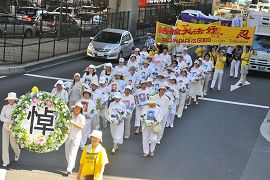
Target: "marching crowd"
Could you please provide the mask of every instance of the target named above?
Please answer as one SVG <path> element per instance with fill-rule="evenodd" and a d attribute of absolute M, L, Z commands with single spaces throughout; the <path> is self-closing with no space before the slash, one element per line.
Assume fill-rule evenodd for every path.
<path fill-rule="evenodd" d="M 118 63 L 115 67 L 110 63 L 106 63 L 102 71 L 98 77 L 95 65 L 89 65 L 85 70 L 85 74 L 75 73 L 71 86 L 68 88 L 62 80 L 57 81 L 52 91 L 53 94 L 62 98 L 67 104 L 72 111 L 71 130 L 65 145 L 66 158 L 68 163 L 67 172 L 67 176 L 71 173 L 74 167 L 77 154 L 79 148 L 83 151 L 80 163 L 81 165 L 77 178 L 89 176 L 93 177 L 97 179 L 101 178 L 105 166 L 108 162 L 106 152 L 100 144 L 102 137 L 101 127 L 105 128 L 109 125 L 111 133 L 113 144 L 111 152 L 116 153 L 124 139 L 129 139 L 131 131 L 131 125 L 135 127 L 135 135 L 142 134 L 143 153 L 143 157 L 154 156 L 156 144 L 160 144 L 166 127 L 173 128 L 175 118 L 181 118 L 184 110 L 188 108 L 194 102 L 195 105 L 199 104 L 198 98 L 206 96 L 209 88 L 213 91 L 217 81 L 217 91 L 221 90 L 224 65 L 232 59 L 231 66 L 230 76 L 238 77 L 239 68 L 241 63 L 241 84 L 245 83 L 249 61 L 251 54 L 250 47 L 231 47 L 227 48 L 227 52 L 221 48 L 214 46 L 210 48 L 209 53 L 203 46 L 198 46 L 195 52 L 197 56 L 194 60 L 188 53 L 188 48 L 180 46 L 176 47 L 162 47 L 162 49 L 156 45 L 150 34 L 148 34 L 148 38 L 142 50 L 137 47 L 127 61 L 123 58 L 119 59 Z M 3 162 L 6 167 L 9 163 L 8 153 L 9 137 L 12 146 L 15 151 L 17 160 L 19 157 L 19 151 L 13 137 L 5 124 L 8 125 L 12 123 L 10 116 L 11 110 L 15 106 L 16 94 L 11 93 L 7 99 L 10 103 L 4 107 L 1 113 L 1 119 L 4 123 L 3 130 Z M 86 146 L 87 138 L 90 138 L 91 144 Z M 135 114 L 134 122 L 130 121 Z M 95 164 L 94 168 L 91 164 Z"/>

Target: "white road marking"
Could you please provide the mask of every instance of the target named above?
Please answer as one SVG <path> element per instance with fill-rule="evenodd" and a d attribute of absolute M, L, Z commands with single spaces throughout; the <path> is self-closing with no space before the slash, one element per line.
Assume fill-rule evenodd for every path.
<path fill-rule="evenodd" d="M 47 79 L 60 80 L 69 81 L 73 81 L 70 79 L 61 78 L 55 77 L 45 76 L 41 75 L 29 74 L 23 74 L 26 76 L 34 77 Z"/>
<path fill-rule="evenodd" d="M 7 77 L 8 76 L 0 76 L 0 79 Z"/>
<path fill-rule="evenodd" d="M 4 169 L 0 169 L 0 180 L 5 180 L 6 170 Z"/>
<path fill-rule="evenodd" d="M 254 107 L 258 108 L 269 109 L 269 106 L 266 106 L 254 104 L 245 103 L 230 101 L 215 99 L 207 98 L 203 98 L 199 97 L 199 99 L 207 101 L 218 102 L 222 103 L 231 104 L 245 106 Z"/>
<path fill-rule="evenodd" d="M 235 85 L 231 85 L 230 90 L 231 91 L 233 91 L 241 87 L 246 85 L 250 85 L 251 84 L 247 81 L 246 80 L 242 86 L 240 86 L 238 85 L 242 82 L 239 80 Z"/>

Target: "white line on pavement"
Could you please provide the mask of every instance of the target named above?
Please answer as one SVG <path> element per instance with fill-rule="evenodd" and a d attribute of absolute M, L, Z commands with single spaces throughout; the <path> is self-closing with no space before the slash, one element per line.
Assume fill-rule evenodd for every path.
<path fill-rule="evenodd" d="M 8 76 L 0 76 L 0 79 L 7 77 Z"/>
<path fill-rule="evenodd" d="M 41 75 L 29 74 L 23 74 L 26 76 L 34 77 L 47 79 L 60 80 L 69 81 L 73 81 L 70 79 L 61 78 L 46 76 Z"/>
<path fill-rule="evenodd" d="M 6 170 L 4 169 L 0 169 L 0 180 L 5 180 Z"/>
<path fill-rule="evenodd" d="M 229 104 L 239 105 L 244 106 L 255 107 L 260 108 L 269 109 L 269 106 L 265 106 L 261 105 L 252 104 L 237 102 L 223 100 L 215 99 L 207 98 L 203 98 L 199 97 L 199 99 L 207 101 L 217 102 Z"/>

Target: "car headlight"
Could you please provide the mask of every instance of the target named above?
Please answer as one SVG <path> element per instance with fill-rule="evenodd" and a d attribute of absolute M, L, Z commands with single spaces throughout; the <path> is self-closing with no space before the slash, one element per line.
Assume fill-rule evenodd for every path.
<path fill-rule="evenodd" d="M 119 50 L 119 47 L 121 46 L 117 46 L 112 49 L 109 51 L 115 51 Z"/>

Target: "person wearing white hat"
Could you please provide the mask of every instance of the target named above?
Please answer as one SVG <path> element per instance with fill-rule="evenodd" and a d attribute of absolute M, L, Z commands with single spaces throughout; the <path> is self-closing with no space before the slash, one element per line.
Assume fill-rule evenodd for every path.
<path fill-rule="evenodd" d="M 67 176 L 71 174 L 73 169 L 74 168 L 77 154 L 80 144 L 82 138 L 82 134 L 85 124 L 85 117 L 86 116 L 82 115 L 83 109 L 83 105 L 79 102 L 78 102 L 73 106 L 72 119 L 70 120 L 71 130 L 70 128 L 70 133 L 65 143 L 65 156 L 68 164 L 67 169 Z"/>
<path fill-rule="evenodd" d="M 166 81 L 164 84 L 164 85 L 166 88 L 166 90 L 165 95 L 169 98 L 170 104 L 168 113 L 166 118 L 165 127 L 170 127 L 171 124 L 173 128 L 173 123 L 171 122 L 175 120 L 174 119 L 176 112 L 176 105 L 175 103 L 176 99 L 171 88 L 171 84 L 170 83 Z"/>
<path fill-rule="evenodd" d="M 209 86 L 209 82 L 211 81 L 213 69 L 214 69 L 214 65 L 213 61 L 210 60 L 210 55 L 208 54 L 207 53 L 204 57 L 203 64 L 205 71 L 205 79 L 203 87 L 203 90 L 204 96 L 207 96 L 207 92 L 209 87 L 207 86 Z"/>
<path fill-rule="evenodd" d="M 149 55 L 147 51 L 147 47 L 144 46 L 142 49 L 142 52 L 141 50 L 140 54 L 142 58 L 142 59 L 146 59 L 148 55 Z"/>
<path fill-rule="evenodd" d="M 131 86 L 134 87 L 138 87 L 140 83 L 141 78 L 138 72 L 136 72 L 136 68 L 133 66 L 132 65 L 129 69 L 129 73 L 128 71 L 126 78 L 125 79 L 126 84 Z"/>
<path fill-rule="evenodd" d="M 190 80 L 187 76 L 188 73 L 186 69 L 182 69 L 179 77 L 177 77 L 177 81 L 179 89 L 180 96 L 179 97 L 179 102 L 177 112 L 177 117 L 180 118 L 182 117 L 183 112 L 184 108 L 187 109 L 187 107 L 186 103 L 189 91 Z"/>
<path fill-rule="evenodd" d="M 165 81 L 165 76 L 163 72 L 161 72 L 157 74 L 157 77 L 153 84 L 154 86 L 155 91 L 157 92 L 159 89 L 160 85 L 164 83 Z"/>
<path fill-rule="evenodd" d="M 83 109 L 82 113 L 85 117 L 85 125 L 82 133 L 82 137 L 80 145 L 81 150 L 83 150 L 85 146 L 87 139 L 88 136 L 91 132 L 91 120 L 92 122 L 97 113 L 96 104 L 91 100 L 92 92 L 91 90 L 85 89 L 83 94 L 83 98 L 78 101 L 80 103 L 83 105 Z"/>
<path fill-rule="evenodd" d="M 86 68 L 86 72 L 84 74 L 82 78 L 82 82 L 87 84 L 90 85 L 92 81 L 97 80 L 98 80 L 98 76 L 96 74 L 96 68 L 95 66 L 91 64 L 92 65 L 90 65 Z"/>
<path fill-rule="evenodd" d="M 124 94 L 121 101 L 125 104 L 126 108 L 127 115 L 126 116 L 124 119 L 125 130 L 125 134 L 124 136 L 126 139 L 129 138 L 130 134 L 130 123 L 134 109 L 135 109 L 135 99 L 133 95 L 131 94 L 132 90 L 132 86 L 128 85 L 125 88 Z"/>
<path fill-rule="evenodd" d="M 134 95 L 136 99 L 136 107 L 135 122 L 134 127 L 135 125 L 135 134 L 137 135 L 139 132 L 141 124 L 140 125 L 141 116 L 141 112 L 144 106 L 146 105 L 148 98 L 150 92 L 149 91 L 147 88 L 147 82 L 145 80 L 141 80 L 140 86 L 139 90 L 138 88 L 134 94 Z"/>
<path fill-rule="evenodd" d="M 148 103 L 142 110 L 141 120 L 142 126 L 142 134 L 143 154 L 144 152 L 143 157 L 147 157 L 149 154 L 150 152 L 150 156 L 153 157 L 157 141 L 157 133 L 154 132 L 154 126 L 158 126 L 161 122 L 164 116 L 161 107 L 157 105 L 157 101 L 158 101 L 155 97 L 151 96 L 150 95 L 148 102 Z"/>
<path fill-rule="evenodd" d="M 140 66 L 137 60 L 135 59 L 137 58 L 135 54 L 132 54 L 129 59 L 127 63 L 127 67 L 129 70 L 131 66 L 133 66 L 137 69 L 135 70 L 138 71 L 140 67 Z"/>
<path fill-rule="evenodd" d="M 216 83 L 216 82 L 218 78 L 218 91 L 222 90 L 221 89 L 222 81 L 224 70 L 224 65 L 226 61 L 226 58 L 225 53 L 222 49 L 220 52 L 215 51 L 217 59 L 216 61 L 215 70 L 213 77 L 213 78 L 210 89 L 213 90 L 214 87 Z M 218 47 L 217 51 L 219 49 Z"/>
<path fill-rule="evenodd" d="M 157 138 L 157 143 L 160 144 L 161 139 L 162 139 L 166 122 L 168 114 L 169 114 L 169 107 L 173 106 L 172 105 L 172 101 L 167 97 L 165 93 L 166 93 L 167 89 L 165 85 L 163 84 L 161 84 L 159 88 L 159 92 L 155 95 L 154 94 L 154 98 L 157 100 L 157 104 L 161 107 L 163 114 L 162 120 L 161 123 L 161 131 L 158 135 Z"/>
<path fill-rule="evenodd" d="M 155 90 L 153 86 L 153 78 L 149 77 L 148 77 L 146 81 L 147 81 L 147 88 L 149 92 L 150 97 L 151 96 L 154 95 L 156 91 Z"/>
<path fill-rule="evenodd" d="M 184 68 L 187 67 L 187 63 L 185 62 L 183 58 L 183 54 L 177 54 L 176 57 L 177 55 L 176 59 L 178 62 L 178 66 L 180 71 L 182 71 L 180 70 Z"/>
<path fill-rule="evenodd" d="M 168 52 L 168 47 L 164 47 L 163 50 L 163 54 L 162 52 L 159 56 L 160 58 L 163 62 L 165 66 L 170 66 L 172 62 L 172 58 L 170 54 Z"/>
<path fill-rule="evenodd" d="M 139 48 L 135 48 L 134 53 L 135 57 L 136 55 L 136 60 L 139 65 L 141 65 L 143 62 L 144 58 L 142 56 Z"/>
<path fill-rule="evenodd" d="M 105 167 L 105 165 L 109 163 L 109 162 L 105 148 L 101 145 L 102 139 L 102 132 L 97 130 L 93 130 L 93 131 L 89 136 L 89 138 L 91 142 L 91 144 L 85 146 L 80 159 L 80 167 L 77 176 L 77 180 L 84 179 L 102 180 L 103 178 L 103 174 Z"/>
<path fill-rule="evenodd" d="M 195 104 L 198 104 L 198 96 L 203 96 L 202 89 L 201 85 L 200 80 L 202 77 L 202 73 L 200 68 L 199 67 L 199 62 L 197 59 L 194 63 L 194 67 L 190 69 L 191 77 L 190 88 L 189 95 L 189 99 L 188 104 L 189 106 L 191 104 L 191 100 L 193 97 Z"/>
<path fill-rule="evenodd" d="M 107 118 L 110 123 L 110 128 L 113 141 L 113 144 L 112 153 L 115 153 L 118 148 L 119 148 L 118 145 L 123 143 L 124 131 L 124 119 L 126 116 L 126 108 L 125 104 L 121 101 L 122 97 L 121 93 L 120 92 L 116 92 L 113 97 L 114 99 L 114 101 L 110 103 L 108 110 L 107 117 Z"/>
<path fill-rule="evenodd" d="M 8 104 L 3 106 L 1 113 L 0 120 L 4 123 L 2 129 L 2 155 L 3 165 L 1 166 L 5 167 L 8 166 L 10 162 L 9 155 L 9 144 L 10 144 L 15 154 L 15 161 L 18 161 L 20 156 L 20 151 L 19 146 L 16 142 L 9 127 L 14 121 L 11 118 L 12 111 L 16 108 L 16 101 L 19 99 L 16 97 L 16 93 L 12 92 L 10 92 L 5 100 L 9 101 L 8 102 Z"/>
<path fill-rule="evenodd" d="M 128 71 L 128 69 L 126 65 L 124 64 L 125 60 L 124 58 L 119 58 L 119 61 L 117 62 L 119 62 L 117 66 L 115 66 L 114 71 L 116 72 L 120 72 L 123 74 L 123 78 L 124 76 L 125 78 Z"/>
<path fill-rule="evenodd" d="M 100 121 L 102 122 L 103 128 L 106 128 L 107 126 L 107 122 L 105 118 L 105 115 L 107 111 L 108 106 L 108 102 L 110 95 L 110 90 L 109 86 L 106 86 L 106 78 L 103 76 L 101 76 L 99 80 L 99 85 L 100 85 L 99 89 L 102 93 L 103 94 L 105 99 L 104 98 L 104 102 L 101 106 L 100 113 Z"/>
<path fill-rule="evenodd" d="M 159 73 L 162 72 L 165 67 L 165 65 L 159 55 L 155 54 L 156 55 L 152 56 L 154 65 L 154 68 L 158 74 Z"/>
<path fill-rule="evenodd" d="M 143 62 L 143 66 L 140 68 L 139 72 L 141 79 L 147 80 L 146 79 L 151 76 L 152 76 L 153 70 L 152 72 L 152 68 L 149 66 L 149 62 L 148 60 L 144 60 Z"/>
<path fill-rule="evenodd" d="M 64 82 L 62 80 L 58 80 L 54 86 L 54 87 L 51 93 L 52 94 L 59 97 L 65 101 L 67 104 L 68 102 L 68 94 L 66 90 L 63 88 L 65 88 L 64 86 Z"/>
<path fill-rule="evenodd" d="M 111 63 L 105 63 L 104 68 L 101 73 L 100 76 L 101 77 L 105 77 L 106 81 L 106 85 L 110 84 L 113 78 L 114 78 L 113 75 L 114 74 L 113 71 L 113 67 Z"/>
<path fill-rule="evenodd" d="M 73 81 L 71 87 L 69 91 L 69 107 L 71 110 L 71 107 L 75 105 L 75 103 L 81 99 L 81 90 L 82 84 L 81 80 L 80 75 L 79 73 L 75 73 L 74 76 Z"/>
<path fill-rule="evenodd" d="M 97 109 L 97 112 L 95 116 L 91 122 L 91 125 L 92 129 L 98 130 L 100 127 L 100 109 L 104 104 L 106 102 L 106 98 L 105 96 L 99 88 L 99 84 L 97 80 L 93 80 L 95 81 L 92 81 L 91 85 L 92 95 L 92 99 L 96 105 Z"/>
<path fill-rule="evenodd" d="M 183 50 L 183 59 L 189 68 L 193 67 L 191 66 L 193 65 L 191 56 L 188 54 L 188 48 L 185 47 Z"/>
<path fill-rule="evenodd" d="M 111 90 L 111 95 L 113 95 L 113 93 L 118 92 L 123 92 L 126 85 L 126 82 L 124 81 L 124 77 L 122 72 L 120 71 L 116 71 L 114 75 L 115 77 L 115 78 L 111 83 L 109 86 Z"/>
<path fill-rule="evenodd" d="M 200 80 L 199 81 L 201 85 L 201 97 L 204 97 L 203 87 L 204 85 L 206 76 L 207 70 L 203 63 L 203 59 L 202 58 L 198 58 L 199 64 L 199 68 L 202 74 L 202 76 Z"/>

